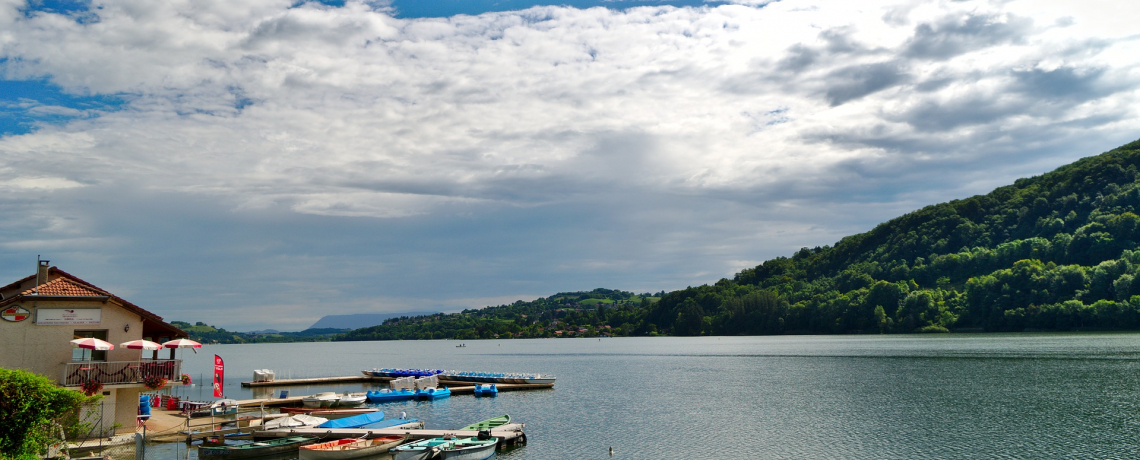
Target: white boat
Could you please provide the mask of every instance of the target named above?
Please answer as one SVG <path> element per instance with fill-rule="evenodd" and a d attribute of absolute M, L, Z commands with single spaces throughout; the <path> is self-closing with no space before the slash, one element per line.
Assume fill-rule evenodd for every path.
<path fill-rule="evenodd" d="M 395 447 L 390 450 L 394 460 L 427 460 L 440 458 L 443 448 L 454 444 L 455 439 L 434 438 L 430 438 L 402 445 Z"/>
<path fill-rule="evenodd" d="M 365 403 L 368 397 L 364 394 L 355 394 L 355 395 L 347 393 L 340 397 L 337 403 L 337 407 L 354 407 L 359 406 Z"/>
<path fill-rule="evenodd" d="M 343 439 L 304 446 L 299 451 L 298 456 L 299 460 L 329 460 L 352 459 L 385 454 L 392 448 L 404 442 L 407 438 L 402 436 L 386 436 L 372 439 L 359 438 L 353 439 Z"/>
<path fill-rule="evenodd" d="M 457 439 L 449 446 L 441 449 L 442 459 L 447 460 L 484 460 L 494 455 L 498 442 L 496 438 L 482 439 L 474 437 Z"/>
<path fill-rule="evenodd" d="M 324 407 L 331 407 L 339 400 L 340 396 L 334 392 L 322 392 L 303 398 L 302 402 L 305 407 L 313 408 Z"/>
<path fill-rule="evenodd" d="M 264 424 L 264 429 L 268 430 L 273 429 L 293 428 L 319 425 L 328 421 L 327 418 L 313 416 L 302 414 L 296 414 L 288 417 L 282 417 L 269 421 Z"/>

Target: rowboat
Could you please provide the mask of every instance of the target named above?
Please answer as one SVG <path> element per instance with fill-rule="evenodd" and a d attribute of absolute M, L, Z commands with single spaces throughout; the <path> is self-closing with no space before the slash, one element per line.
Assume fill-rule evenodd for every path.
<path fill-rule="evenodd" d="M 494 384 L 477 384 L 474 389 L 474 395 L 478 397 L 481 396 L 497 396 L 498 392 L 497 386 Z"/>
<path fill-rule="evenodd" d="M 404 442 L 407 438 L 400 436 L 387 436 L 373 439 L 359 438 L 342 439 L 323 443 L 301 446 L 299 452 L 299 460 L 334 460 L 358 458 L 384 454 L 390 449 Z"/>
<path fill-rule="evenodd" d="M 441 458 L 445 460 L 484 460 L 494 455 L 499 440 L 493 438 L 481 439 L 474 437 L 457 439 L 449 446 L 441 448 Z"/>
<path fill-rule="evenodd" d="M 451 393 L 450 389 L 446 388 L 426 388 L 415 391 L 415 398 L 418 400 L 432 400 L 446 398 L 450 397 Z"/>
<path fill-rule="evenodd" d="M 511 419 L 509 415 L 503 415 L 474 423 L 459 429 L 462 430 L 468 430 L 479 431 L 488 430 L 509 424 Z"/>
<path fill-rule="evenodd" d="M 296 452 L 300 446 L 315 442 L 317 438 L 303 437 L 296 436 L 256 442 L 240 445 L 208 447 L 198 447 L 198 458 L 228 458 L 233 459 L 248 458 Z"/>
<path fill-rule="evenodd" d="M 393 460 L 427 460 L 440 458 L 443 448 L 454 444 L 455 439 L 435 438 L 430 438 L 406 444 L 400 445 L 391 449 L 390 452 L 393 456 Z"/>
<path fill-rule="evenodd" d="M 340 396 L 333 392 L 322 392 L 302 399 L 303 405 L 310 408 L 326 408 L 331 407 L 339 400 Z"/>
<path fill-rule="evenodd" d="M 482 460 L 493 456 L 498 443 L 497 439 L 488 437 L 484 439 L 472 437 L 459 439 L 439 438 L 432 438 L 398 446 L 390 450 L 395 460 Z"/>
<path fill-rule="evenodd" d="M 404 389 L 395 390 L 387 389 L 367 392 L 366 396 L 369 402 L 378 403 L 405 400 L 413 399 L 415 396 L 415 392 L 406 388 Z"/>
<path fill-rule="evenodd" d="M 317 426 L 319 428 L 356 428 L 383 420 L 384 416 L 384 412 L 372 412 L 333 420 L 329 420 Z"/>

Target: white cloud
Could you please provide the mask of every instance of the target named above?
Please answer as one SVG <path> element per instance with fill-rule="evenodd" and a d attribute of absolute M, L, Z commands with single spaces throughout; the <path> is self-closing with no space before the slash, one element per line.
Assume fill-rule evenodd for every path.
<path fill-rule="evenodd" d="M 96 187 L 87 198 L 104 207 L 100 194 L 118 186 L 162 196 L 199 197 L 242 216 L 292 214 L 414 221 L 471 218 L 491 228 L 523 225 L 513 217 L 546 209 L 611 213 L 594 222 L 557 222 L 587 236 L 609 223 L 605 244 L 569 237 L 552 245 L 588 245 L 550 251 L 586 252 L 554 267 L 580 266 L 610 274 L 612 287 L 657 290 L 653 277 L 690 285 L 731 274 L 742 262 L 790 253 L 789 245 L 820 245 L 926 203 L 959 197 L 1108 148 L 1136 137 L 1140 54 L 1120 11 L 1052 2 L 874 2 L 790 1 L 683 8 L 577 9 L 553 7 L 441 19 L 396 19 L 359 1 L 337 8 L 281 1 L 200 2 L 100 1 L 85 22 L 54 14 L 18 15 L 11 0 L 0 2 L 0 52 L 9 78 L 46 77 L 73 93 L 118 94 L 128 100 L 125 109 L 0 139 L 0 167 L 40 180 L 35 187 L 4 182 L 14 197 L 41 199 L 46 187 Z M 558 291 L 556 278 L 541 283 L 497 288 L 518 292 Z M 533 251 L 532 236 L 512 239 L 516 251 Z M 486 286 L 467 297 L 501 295 Z M 640 270 L 653 275 L 632 279 L 627 272 Z M 415 251 L 402 257 L 436 260 Z"/>

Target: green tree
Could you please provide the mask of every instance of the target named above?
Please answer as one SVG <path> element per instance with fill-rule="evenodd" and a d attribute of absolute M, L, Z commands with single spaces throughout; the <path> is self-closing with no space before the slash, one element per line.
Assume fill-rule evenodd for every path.
<path fill-rule="evenodd" d="M 60 428 L 69 429 L 64 420 L 66 415 L 78 410 L 81 405 L 90 399 L 76 391 L 57 387 L 46 377 L 25 371 L 0 368 L 0 421 L 0 459 L 38 459 L 52 443 L 61 441 L 58 436 Z"/>

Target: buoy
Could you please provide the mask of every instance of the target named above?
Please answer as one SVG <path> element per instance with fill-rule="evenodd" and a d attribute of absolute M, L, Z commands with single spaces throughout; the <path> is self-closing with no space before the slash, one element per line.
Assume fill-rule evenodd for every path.
<path fill-rule="evenodd" d="M 614 451 L 612 446 L 610 446 L 609 449 L 609 455 L 612 456 L 614 455 Z"/>

